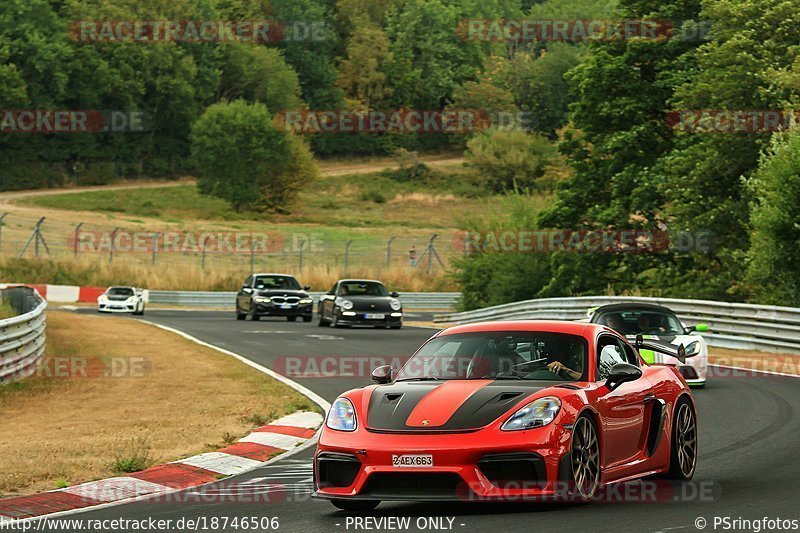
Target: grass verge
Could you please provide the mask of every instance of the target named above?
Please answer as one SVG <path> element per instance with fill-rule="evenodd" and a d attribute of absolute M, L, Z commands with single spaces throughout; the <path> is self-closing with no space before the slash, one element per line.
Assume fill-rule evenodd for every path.
<path fill-rule="evenodd" d="M 16 283 L 70 285 L 104 287 L 114 285 L 133 285 L 153 290 L 212 291 L 237 291 L 250 272 L 249 265 L 236 266 L 232 265 L 203 272 L 196 261 L 180 263 L 165 261 L 154 266 L 146 262 L 137 263 L 120 261 L 110 264 L 102 258 L 91 257 L 77 260 L 22 259 L 10 258 L 0 259 L 0 279 Z M 440 268 L 435 270 L 429 275 L 425 273 L 425 264 L 417 268 L 394 266 L 389 270 L 362 266 L 352 267 L 346 270 L 341 266 L 316 265 L 304 267 L 300 272 L 295 265 L 277 265 L 272 263 L 266 265 L 256 264 L 256 271 L 282 272 L 295 275 L 302 285 L 310 285 L 314 291 L 326 291 L 332 287 L 336 280 L 347 277 L 358 278 L 377 278 L 383 281 L 391 291 L 406 292 L 448 292 L 457 290 L 456 281 Z"/>
<path fill-rule="evenodd" d="M 318 408 L 309 400 L 288 387 L 234 359 L 157 328 L 136 321 L 49 311 L 46 359 L 36 376 L 0 388 L 0 496 L 48 490 L 134 471 L 163 462 L 218 449 L 247 434 L 255 425 L 253 420 L 270 420 L 293 411 Z"/>

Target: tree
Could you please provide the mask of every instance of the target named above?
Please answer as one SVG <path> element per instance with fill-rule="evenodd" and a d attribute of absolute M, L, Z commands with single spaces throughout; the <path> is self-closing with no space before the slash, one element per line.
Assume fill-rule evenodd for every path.
<path fill-rule="evenodd" d="M 555 149 L 546 137 L 536 134 L 531 134 L 518 130 L 504 131 L 490 130 L 472 138 L 467 144 L 466 158 L 469 164 L 493 191 L 517 191 L 529 188 L 542 188 L 541 179 L 549 162 L 555 154 Z"/>
<path fill-rule="evenodd" d="M 259 102 L 265 104 L 272 113 L 287 110 L 295 110 L 303 106 L 297 73 L 284 60 L 280 51 L 273 48 L 236 43 L 230 43 L 223 48 L 222 73 L 217 94 L 217 100 L 230 100 L 243 99 L 251 103 Z"/>
<path fill-rule="evenodd" d="M 747 183 L 747 190 L 752 194 L 753 200 L 751 219 L 752 230 L 748 255 L 747 289 L 752 299 L 760 303 L 787 306 L 800 306 L 800 267 L 797 262 L 800 257 L 800 154 L 800 131 L 794 130 L 787 134 L 776 134 L 773 138 L 770 149 L 762 155 L 760 166 L 751 179 Z"/>
<path fill-rule="evenodd" d="M 362 25 L 356 27 L 348 42 L 345 58 L 339 62 L 339 77 L 336 83 L 345 93 L 355 107 L 370 109 L 380 108 L 382 104 L 392 93 L 392 88 L 387 84 L 386 68 L 392 61 L 392 55 L 389 49 L 389 43 L 385 33 L 379 27 L 373 26 L 365 21 Z"/>
<path fill-rule="evenodd" d="M 275 127 L 270 112 L 264 104 L 249 104 L 241 99 L 230 103 L 223 102 L 210 106 L 191 128 L 192 158 L 198 173 L 198 186 L 201 192 L 228 200 L 237 212 L 249 209 L 284 209 L 293 199 L 299 189 L 315 177 L 316 171 L 310 152 L 301 139 Z"/>

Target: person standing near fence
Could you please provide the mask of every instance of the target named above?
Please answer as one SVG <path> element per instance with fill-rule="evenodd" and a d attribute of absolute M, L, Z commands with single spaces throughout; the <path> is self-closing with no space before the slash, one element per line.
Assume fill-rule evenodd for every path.
<path fill-rule="evenodd" d="M 417 258 L 417 253 L 414 245 L 413 244 L 411 248 L 409 251 L 409 263 L 411 267 L 415 267 L 416 266 Z"/>

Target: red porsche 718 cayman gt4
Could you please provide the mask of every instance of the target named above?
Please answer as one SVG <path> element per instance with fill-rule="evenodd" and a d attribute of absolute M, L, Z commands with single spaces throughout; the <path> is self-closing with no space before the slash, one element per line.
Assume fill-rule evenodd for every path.
<path fill-rule="evenodd" d="M 688 386 L 674 367 L 649 365 L 642 361 L 636 348 L 654 349 L 681 359 L 684 348 L 640 339 L 633 345 L 610 328 L 597 324 L 551 321 L 519 321 L 486 323 L 453 327 L 438 333 L 425 343 L 398 373 L 388 366 L 373 371 L 374 385 L 345 392 L 332 404 L 319 440 L 314 463 L 315 497 L 327 499 L 340 509 L 366 512 L 385 500 L 435 501 L 440 500 L 495 501 L 568 497 L 592 499 L 604 485 L 659 474 L 672 479 L 687 480 L 694 475 L 697 453 L 697 427 L 694 401 Z"/>

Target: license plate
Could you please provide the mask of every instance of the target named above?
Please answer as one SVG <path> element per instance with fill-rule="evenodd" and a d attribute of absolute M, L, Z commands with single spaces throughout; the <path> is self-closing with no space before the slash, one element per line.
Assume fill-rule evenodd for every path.
<path fill-rule="evenodd" d="M 280 308 L 283 309 L 291 309 L 293 306 L 290 304 L 281 304 Z"/>
<path fill-rule="evenodd" d="M 393 467 L 403 468 L 404 467 L 433 467 L 433 455 L 392 455 L 392 463 Z"/>
<path fill-rule="evenodd" d="M 368 313 L 364 315 L 366 319 L 384 319 L 386 315 L 382 314 Z"/>

